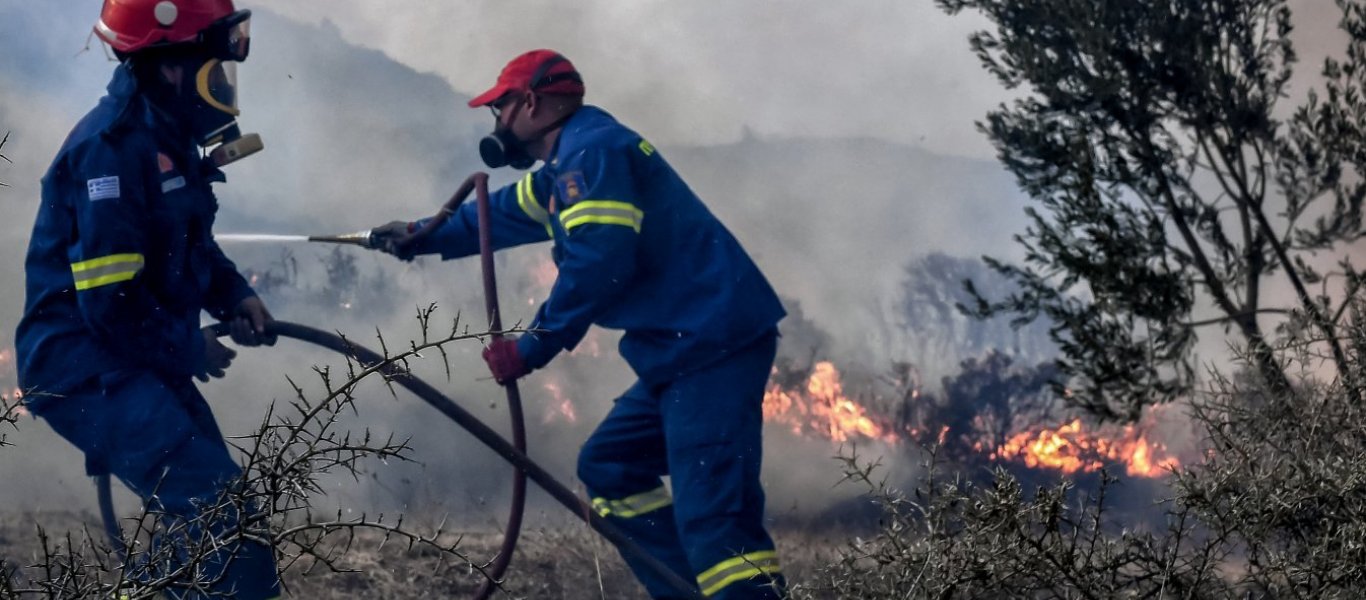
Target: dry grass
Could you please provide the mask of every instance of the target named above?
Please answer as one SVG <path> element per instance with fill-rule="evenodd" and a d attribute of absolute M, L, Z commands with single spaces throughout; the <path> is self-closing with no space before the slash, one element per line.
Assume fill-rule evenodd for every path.
<path fill-rule="evenodd" d="M 305 559 L 287 571 L 285 578 L 291 597 L 324 600 L 364 597 L 400 600 L 439 597 L 472 597 L 482 578 L 467 566 L 453 564 L 428 547 L 410 549 L 398 542 L 381 546 L 381 535 L 372 531 L 361 531 L 344 564 L 357 572 L 332 572 Z M 576 523 L 555 529 L 545 528 L 524 530 L 502 594 L 494 598 L 529 598 L 551 600 L 643 599 L 648 597 L 611 546 Z M 94 536 L 102 535 L 98 515 L 53 511 L 32 513 L 16 512 L 0 514 L 0 555 L 20 568 L 42 560 L 35 527 L 42 526 L 52 538 L 63 538 L 69 531 L 77 540 L 88 532 Z M 836 559 L 844 543 L 841 534 L 784 527 L 774 532 L 788 575 L 798 582 Z M 470 558 L 490 559 L 502 540 L 496 532 L 464 532 L 458 548 Z"/>

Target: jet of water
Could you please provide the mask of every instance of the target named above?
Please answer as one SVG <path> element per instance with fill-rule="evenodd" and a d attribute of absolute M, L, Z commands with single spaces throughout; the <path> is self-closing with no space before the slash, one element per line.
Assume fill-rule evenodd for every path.
<path fill-rule="evenodd" d="M 214 234 L 214 240 L 220 243 L 249 242 L 301 242 L 308 241 L 308 236 L 298 235 L 260 234 L 232 233 L 218 233 Z"/>

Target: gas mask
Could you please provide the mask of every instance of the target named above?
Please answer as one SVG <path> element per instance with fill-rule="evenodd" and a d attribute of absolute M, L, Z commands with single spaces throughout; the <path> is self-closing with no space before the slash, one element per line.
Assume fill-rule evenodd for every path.
<path fill-rule="evenodd" d="M 183 115 L 200 146 L 207 148 L 217 145 L 209 154 L 215 166 L 221 167 L 241 159 L 262 149 L 263 145 L 258 134 L 242 134 L 236 120 L 241 111 L 237 107 L 237 96 L 236 61 L 226 61 L 219 59 L 209 59 L 198 68 L 194 80 L 195 95 L 188 103 L 189 110 Z"/>
<path fill-rule="evenodd" d="M 180 67 L 182 75 L 178 85 L 164 87 L 153 93 L 158 104 L 178 121 L 202 148 L 212 148 L 210 158 L 216 166 L 223 166 L 261 150 L 263 146 L 258 134 L 242 134 L 236 120 L 240 112 L 237 106 L 238 95 L 237 64 L 246 59 L 249 49 L 249 11 L 239 11 L 204 30 L 196 41 L 181 50 L 173 49 L 165 54 L 160 64 Z"/>
<path fill-rule="evenodd" d="M 528 169 L 534 164 L 536 159 L 527 152 L 524 143 L 515 136 L 510 127 L 501 127 L 496 123 L 494 131 L 480 140 L 479 147 L 480 157 L 489 168 L 497 168 L 509 165 L 515 169 L 522 170 Z M 510 124 L 515 119 L 523 104 L 523 100 L 518 100 L 511 109 L 512 113 L 508 120 Z M 496 110 L 494 114 L 497 122 L 499 114 Z"/>
<path fill-rule="evenodd" d="M 524 146 L 511 131 L 506 129 L 496 128 L 494 132 L 482 138 L 479 144 L 480 157 L 489 168 L 499 168 L 505 166 L 510 166 L 515 169 L 522 170 L 528 169 L 534 164 L 536 159 L 527 153 Z"/>

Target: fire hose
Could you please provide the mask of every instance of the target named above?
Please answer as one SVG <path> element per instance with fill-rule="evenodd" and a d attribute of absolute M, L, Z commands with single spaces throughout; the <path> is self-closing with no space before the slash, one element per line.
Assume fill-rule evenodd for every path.
<path fill-rule="evenodd" d="M 511 559 L 519 533 L 525 500 L 526 479 L 530 478 L 553 498 L 618 548 L 668 584 L 680 598 L 703 598 L 695 586 L 647 552 L 621 530 L 603 517 L 575 493 L 530 459 L 526 452 L 525 429 L 519 391 L 514 381 L 505 385 L 512 422 L 512 443 L 429 384 L 396 365 L 390 364 L 380 368 L 385 377 L 412 392 L 513 465 L 515 469 L 512 504 L 504 539 L 499 552 L 485 572 L 486 577 L 475 597 L 484 600 L 495 591 Z M 492 254 L 486 173 L 475 173 L 466 180 L 438 214 L 398 244 L 408 244 L 429 234 L 447 220 L 472 189 L 477 189 L 480 244 L 485 296 L 491 331 L 497 336 L 502 329 L 497 299 Z M 267 335 L 290 338 L 320 346 L 350 357 L 366 368 L 384 364 L 384 356 L 335 334 L 287 321 L 274 321 L 266 326 Z M 122 556 L 125 550 L 113 508 L 109 476 L 96 477 L 97 493 L 102 521 L 115 550 Z M 214 332 L 220 337 L 228 333 L 227 323 L 214 325 Z M 359 245 L 371 246 L 368 239 Z M 351 240 L 326 240 L 355 242 Z"/>

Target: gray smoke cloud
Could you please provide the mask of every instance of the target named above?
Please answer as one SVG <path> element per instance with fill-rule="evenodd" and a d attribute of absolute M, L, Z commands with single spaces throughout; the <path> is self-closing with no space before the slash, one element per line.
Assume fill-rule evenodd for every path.
<path fill-rule="evenodd" d="M 607 0 L 566 3 L 542 0 L 508 3 L 489 0 L 455 3 L 401 2 L 384 4 L 352 0 L 324 3 L 292 0 L 272 3 L 271 9 L 308 22 L 330 21 L 353 43 L 377 49 L 419 70 L 439 74 L 462 94 L 473 95 L 488 87 L 506 60 L 527 49 L 545 47 L 563 51 L 586 76 L 590 95 L 663 145 L 737 141 L 746 127 L 763 136 L 869 136 L 927 147 L 940 153 L 990 157 L 990 148 L 973 130 L 972 121 L 1003 97 L 994 80 L 980 69 L 968 49 L 966 34 L 984 23 L 980 17 L 950 18 L 930 3 L 880 0 L 839 3 L 799 0 L 780 3 L 674 2 L 652 0 L 624 5 Z"/>
<path fill-rule="evenodd" d="M 522 2 L 514 10 L 499 2 L 433 3 L 288 0 L 254 7 L 253 56 L 242 68 L 243 128 L 264 136 L 266 152 L 229 168 L 229 184 L 219 186 L 221 232 L 332 233 L 431 214 L 467 173 L 480 168 L 474 141 L 492 126 L 486 112 L 466 109 L 465 100 L 489 85 L 508 58 L 531 47 L 553 47 L 570 56 L 588 81 L 589 98 L 652 140 L 746 246 L 784 297 L 799 302 L 805 315 L 829 335 L 820 357 L 869 364 L 873 372 L 895 360 L 916 360 L 895 311 L 903 267 L 912 259 L 936 250 L 960 256 L 1014 256 L 1024 200 L 971 123 L 1010 96 L 979 68 L 967 48 L 966 33 L 983 25 L 977 17 L 948 18 L 926 2 L 793 3 Z M 0 131 L 14 131 L 4 151 L 15 164 L 0 163 L 0 210 L 0 278 L 0 347 L 10 347 L 23 302 L 23 256 L 38 198 L 38 180 L 72 124 L 96 102 L 113 67 L 97 44 L 83 52 L 99 1 L 10 4 L 0 8 L 0 37 L 7 60 L 0 63 Z M 475 330 L 485 325 L 477 261 L 406 263 L 348 248 L 358 280 L 340 292 L 326 265 L 336 263 L 331 247 L 236 245 L 224 247 L 242 268 L 260 274 L 298 273 L 287 284 L 263 293 L 277 317 L 344 332 L 371 346 L 379 329 L 394 348 L 419 335 L 413 315 L 417 307 L 437 302 L 442 328 L 458 313 Z M 335 501 L 350 506 L 460 512 L 477 521 L 499 515 L 509 472 L 493 455 L 408 396 L 370 385 L 358 424 L 412 438 L 421 465 L 387 465 L 362 484 L 336 480 Z M 524 383 L 535 455 L 553 472 L 571 477 L 576 449 L 632 378 L 614 354 L 615 334 L 596 330 L 581 350 Z M 319 396 L 313 365 L 340 365 L 337 357 L 286 341 L 276 348 L 244 351 L 227 378 L 202 387 L 229 435 L 250 432 L 271 401 L 292 398 L 286 374 Z M 38 421 L 26 421 L 0 455 L 0 506 L 93 506 L 78 454 Z M 835 446 L 774 433 L 768 437 L 765 478 L 773 511 L 815 511 L 858 490 L 836 489 Z M 453 347 L 450 379 L 435 360 L 419 363 L 418 373 L 500 428 L 506 417 L 499 388 L 487 380 L 476 342 Z M 545 292 L 546 247 L 507 251 L 497 260 L 506 321 L 527 320 Z M 1328 28 L 1301 20 L 1301 35 L 1313 49 L 1327 44 L 1312 32 Z M 913 459 L 890 465 L 900 478 L 914 470 Z M 493 184 L 508 183 L 512 174 L 495 172 Z M 572 421 L 561 404 L 561 395 L 575 408 Z"/>

